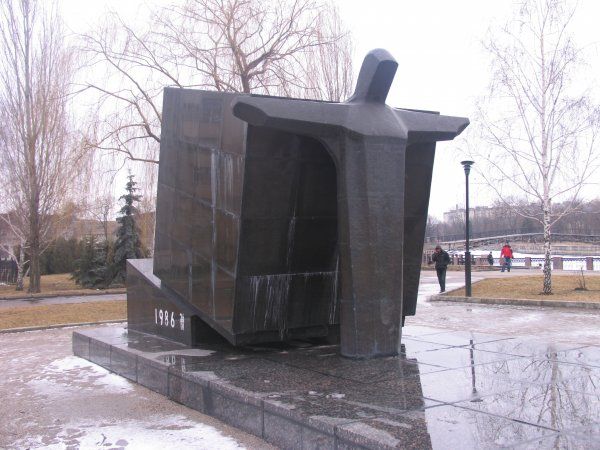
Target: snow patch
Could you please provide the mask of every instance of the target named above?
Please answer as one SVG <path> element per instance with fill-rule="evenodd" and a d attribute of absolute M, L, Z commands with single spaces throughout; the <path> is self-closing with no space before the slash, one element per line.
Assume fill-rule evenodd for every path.
<path fill-rule="evenodd" d="M 243 449 L 234 439 L 224 435 L 211 426 L 195 422 L 181 415 L 157 415 L 149 416 L 145 421 L 128 421 L 116 423 L 103 423 L 89 428 L 89 424 L 77 423 L 70 423 L 65 425 L 60 433 L 49 443 L 42 443 L 41 437 L 27 437 L 15 443 L 19 448 L 31 447 L 36 448 L 41 447 L 53 450 L 69 448 L 122 448 L 130 450 L 163 450 L 167 448 L 181 448 L 197 450 L 208 449 L 236 450 Z"/>
<path fill-rule="evenodd" d="M 105 393 L 115 393 L 119 394 L 133 390 L 133 385 L 129 381 L 122 377 L 112 373 L 105 369 L 97 365 L 80 358 L 73 356 L 69 356 L 64 358 L 56 360 L 42 367 L 38 375 L 27 383 L 29 385 L 35 389 L 38 394 L 47 395 L 63 395 L 65 389 L 75 389 L 100 387 Z"/>

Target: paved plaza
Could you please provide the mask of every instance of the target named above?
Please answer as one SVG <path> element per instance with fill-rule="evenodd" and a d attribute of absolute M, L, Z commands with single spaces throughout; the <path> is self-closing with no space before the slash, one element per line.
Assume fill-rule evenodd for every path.
<path fill-rule="evenodd" d="M 403 337 L 403 356 L 367 361 L 342 360 L 331 346 L 290 349 L 251 350 L 230 371 L 231 363 L 224 364 L 218 349 L 190 350 L 152 348 L 147 356 L 168 371 L 202 382 L 210 371 L 209 387 L 219 390 L 224 382 L 228 392 L 256 389 L 263 437 L 282 446 L 307 441 L 306 429 L 331 430 L 337 445 L 360 442 L 364 447 L 461 448 L 600 448 L 600 355 L 599 312 L 571 309 L 442 303 L 428 303 L 425 296 L 438 291 L 434 272 L 423 272 L 417 317 L 408 317 Z M 268 443 L 205 414 L 186 407 L 72 354 L 71 341 L 72 331 L 85 332 L 93 327 L 0 334 L 0 394 L 4 400 L 0 405 L 0 448 L 269 448 Z M 449 273 L 448 288 L 461 285 L 462 273 Z M 267 414 L 293 405 L 296 412 L 274 418 Z M 101 327 L 110 335 L 123 339 L 119 325 Z M 216 402 L 193 405 L 214 416 Z M 303 415 L 313 419 L 304 429 L 301 422 Z"/>
<path fill-rule="evenodd" d="M 417 314 L 406 319 L 406 325 L 422 325 L 457 330 L 465 330 L 506 335 L 511 337 L 518 336 L 550 343 L 555 342 L 563 342 L 586 345 L 600 345 L 600 310 L 591 310 L 575 308 L 562 308 L 502 305 L 492 305 L 443 302 L 427 302 L 425 298 L 439 292 L 435 271 L 423 271 L 421 277 Z M 447 272 L 447 291 L 464 286 L 464 272 Z M 505 277 L 510 275 L 496 271 L 496 272 L 473 273 L 473 283 L 485 277 Z M 518 276 L 531 275 L 532 271 L 520 270 L 511 272 L 510 276 L 514 278 L 514 283 L 518 284 Z"/>

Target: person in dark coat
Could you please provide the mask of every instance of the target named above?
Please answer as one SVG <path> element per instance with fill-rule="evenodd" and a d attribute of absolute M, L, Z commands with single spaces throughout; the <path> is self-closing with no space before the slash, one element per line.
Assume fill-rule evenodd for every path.
<path fill-rule="evenodd" d="M 491 251 L 490 251 L 487 257 L 488 264 L 491 266 L 493 266 L 494 262 L 494 259 Z"/>
<path fill-rule="evenodd" d="M 438 244 L 435 248 L 435 252 L 432 256 L 432 261 L 435 262 L 435 267 L 440 287 L 440 293 L 445 292 L 445 287 L 446 273 L 447 267 L 450 262 L 450 258 L 448 253 L 442 249 Z"/>

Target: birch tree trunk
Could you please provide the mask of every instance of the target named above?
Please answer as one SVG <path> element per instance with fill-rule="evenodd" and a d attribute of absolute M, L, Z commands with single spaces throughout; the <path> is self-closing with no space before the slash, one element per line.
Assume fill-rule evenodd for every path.
<path fill-rule="evenodd" d="M 551 230 L 549 216 L 544 225 L 543 237 L 544 243 L 544 256 L 543 273 L 544 277 L 543 284 L 543 293 L 546 295 L 552 294 L 552 277 L 551 279 L 552 272 L 551 249 Z"/>
<path fill-rule="evenodd" d="M 25 242 L 26 241 L 22 240 L 19 247 L 19 255 L 17 263 L 17 274 L 16 287 L 16 291 L 24 291 L 24 276 L 25 254 Z"/>

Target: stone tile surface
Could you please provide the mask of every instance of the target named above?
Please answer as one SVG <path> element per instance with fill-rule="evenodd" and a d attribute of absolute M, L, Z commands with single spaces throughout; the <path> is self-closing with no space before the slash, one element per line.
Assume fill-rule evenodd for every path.
<path fill-rule="evenodd" d="M 577 344 L 559 343 L 549 343 L 532 340 L 516 339 L 507 339 L 490 342 L 481 342 L 475 343 L 474 349 L 519 356 L 553 359 L 564 352 L 578 348 L 583 346 Z"/>
<path fill-rule="evenodd" d="M 556 355 L 556 359 L 560 361 L 579 364 L 583 364 L 587 366 L 591 366 L 600 368 L 600 346 L 587 346 L 582 348 L 562 352 Z"/>
<path fill-rule="evenodd" d="M 473 366 L 492 363 L 501 363 L 508 360 L 517 358 L 516 356 L 492 352 L 482 351 L 464 347 L 453 347 L 421 352 L 412 357 L 416 362 L 440 367 L 448 369 Z"/>
<path fill-rule="evenodd" d="M 205 412 L 205 404 L 204 395 L 205 388 L 198 382 L 182 376 L 171 373 L 169 376 L 168 395 L 170 399 L 201 412 Z"/>
<path fill-rule="evenodd" d="M 550 430 L 479 412 L 448 405 L 444 405 L 419 411 L 411 411 L 399 416 L 394 421 L 378 417 L 357 422 L 339 427 L 338 434 L 342 439 L 357 442 L 369 448 L 432 448 L 455 449 L 508 447 L 529 440 L 552 434 Z"/>
<path fill-rule="evenodd" d="M 74 340 L 75 349 L 90 339 L 89 356 L 114 371 L 133 379 L 133 371 L 139 383 L 176 401 L 286 448 L 441 448 L 594 448 L 600 428 L 600 368 L 595 366 L 598 347 L 590 346 L 577 349 L 572 346 L 548 345 L 511 338 L 496 341 L 493 335 L 438 332 L 424 326 L 415 330 L 416 339 L 405 337 L 400 356 L 367 360 L 353 360 L 339 356 L 338 347 L 310 341 L 236 348 L 222 344 L 208 344 L 199 348 L 190 348 L 159 338 L 115 328 L 111 331 L 88 331 Z M 436 342 L 420 340 L 435 337 Z"/>
<path fill-rule="evenodd" d="M 475 332 L 463 331 L 448 331 L 440 333 L 422 335 L 411 337 L 408 339 L 440 344 L 450 346 L 464 346 L 473 345 L 479 343 L 486 343 L 511 339 L 506 336 Z"/>
<path fill-rule="evenodd" d="M 592 436 L 585 436 L 568 433 L 556 433 L 549 436 L 545 436 L 522 443 L 513 447 L 516 450 L 534 449 L 545 450 L 557 450 L 561 449 L 568 450 L 587 450 L 599 448 L 600 435 Z"/>
<path fill-rule="evenodd" d="M 524 386 L 514 390 L 482 398 L 477 402 L 462 402 L 455 405 L 475 410 L 558 431 L 568 431 L 577 429 L 583 426 L 590 427 L 596 426 L 600 429 L 600 393 L 590 395 L 565 389 L 561 384 L 549 383 L 548 384 Z"/>

